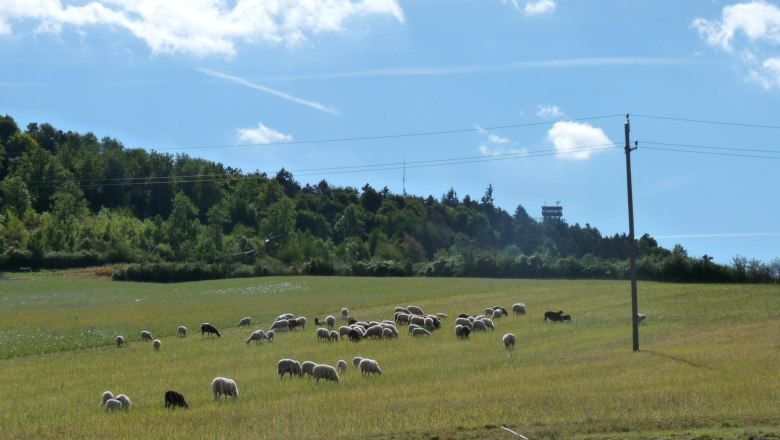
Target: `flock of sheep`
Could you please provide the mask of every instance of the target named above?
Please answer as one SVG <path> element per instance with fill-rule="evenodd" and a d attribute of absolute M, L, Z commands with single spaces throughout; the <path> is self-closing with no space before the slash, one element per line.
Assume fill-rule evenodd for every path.
<path fill-rule="evenodd" d="M 337 319 L 329 314 L 324 320 L 314 319 L 315 324 L 319 326 L 315 332 L 318 341 L 336 342 L 344 338 L 356 343 L 368 339 L 391 339 L 399 337 L 398 326 L 406 325 L 409 335 L 416 338 L 425 337 L 442 328 L 442 320 L 448 317 L 446 313 L 427 314 L 418 306 L 395 307 L 393 320 L 373 321 L 361 321 L 351 315 L 347 308 L 341 309 L 341 319 L 347 322 L 335 330 Z M 338 383 L 341 375 L 347 370 L 347 362 L 339 359 L 335 366 L 307 360 L 303 362 L 286 358 L 278 361 L 277 372 L 282 379 L 287 375 L 314 378 L 317 384 L 321 380 Z M 508 311 L 500 306 L 484 308 L 484 313 L 473 315 L 460 313 L 454 322 L 454 335 L 460 339 L 467 339 L 471 333 L 495 330 L 495 320 L 508 316 Z M 250 334 L 245 342 L 258 344 L 264 341 L 272 342 L 276 333 L 305 329 L 307 322 L 306 317 L 285 313 L 277 317 L 267 330 L 257 329 Z M 234 380 L 224 377 L 215 377 L 210 384 L 215 400 L 224 397 L 238 398 L 238 386 Z M 106 411 L 126 410 L 130 408 L 130 399 L 124 394 L 114 395 L 109 390 L 101 395 L 101 401 Z M 360 371 L 362 376 L 383 374 L 379 364 L 375 359 L 356 357 L 352 359 L 353 366 Z M 165 408 L 189 407 L 182 393 L 169 389 L 164 396 Z M 560 312 L 547 311 L 543 320 L 557 322 L 571 321 L 571 317 Z M 222 337 L 219 331 L 213 324 L 203 323 L 200 328 L 202 336 Z M 162 341 L 153 338 L 151 332 L 145 330 L 140 333 L 141 341 L 151 341 L 155 350 L 160 350 Z M 513 350 L 516 342 L 515 334 L 505 333 L 501 340 L 506 350 Z M 510 308 L 515 315 L 525 315 L 527 311 L 525 304 L 517 303 Z M 252 317 L 244 317 L 238 323 L 238 329 L 252 326 Z M 187 337 L 188 331 L 185 326 L 179 326 L 176 333 L 179 338 Z M 124 336 L 116 336 L 117 347 L 122 347 L 125 342 Z"/>

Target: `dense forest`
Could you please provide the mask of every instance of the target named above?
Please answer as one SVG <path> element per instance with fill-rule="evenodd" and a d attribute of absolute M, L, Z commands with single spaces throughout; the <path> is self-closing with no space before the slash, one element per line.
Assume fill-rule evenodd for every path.
<path fill-rule="evenodd" d="M 247 172 L 183 154 L 173 155 L 126 147 L 113 138 L 61 131 L 47 123 L 30 123 L 23 132 L 11 116 L 0 117 L 0 270 L 110 266 L 114 279 L 172 281 L 279 274 L 307 274 L 332 275 L 628 279 L 631 242 L 625 235 L 603 236 L 595 226 L 536 220 L 519 204 L 512 214 L 494 205 L 491 185 L 480 198 L 459 197 L 454 187 L 440 197 L 394 194 L 385 188 L 332 187 L 326 180 L 302 186 L 283 168 L 273 176 L 258 172 Z M 780 260 L 767 263 L 736 256 L 731 265 L 715 264 L 709 256 L 691 258 L 679 244 L 670 250 L 661 247 L 648 234 L 637 239 L 639 279 L 692 282 L 777 282 L 780 278 Z"/>

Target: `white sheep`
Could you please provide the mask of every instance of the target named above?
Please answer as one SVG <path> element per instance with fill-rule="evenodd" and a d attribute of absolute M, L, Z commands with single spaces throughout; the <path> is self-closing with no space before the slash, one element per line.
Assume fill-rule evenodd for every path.
<path fill-rule="evenodd" d="M 412 334 L 415 329 L 422 328 L 422 327 L 416 324 L 410 324 L 408 327 L 408 333 L 411 334 Z"/>
<path fill-rule="evenodd" d="M 247 327 L 251 325 L 252 321 L 251 317 L 245 317 L 241 319 L 238 324 L 238 327 Z"/>
<path fill-rule="evenodd" d="M 342 337 L 348 335 L 350 328 L 349 326 L 340 326 L 339 329 L 339 335 Z"/>
<path fill-rule="evenodd" d="M 123 403 L 118 400 L 114 399 L 109 399 L 105 402 L 105 406 L 107 413 L 110 409 L 110 411 L 117 411 L 122 409 L 122 404 Z"/>
<path fill-rule="evenodd" d="M 110 391 L 106 391 L 102 393 L 101 398 L 101 405 L 105 405 L 108 400 L 114 398 L 114 394 Z"/>
<path fill-rule="evenodd" d="M 435 328 L 433 319 L 429 317 L 424 318 L 424 322 L 423 327 L 430 331 L 434 331 Z"/>
<path fill-rule="evenodd" d="M 289 322 L 286 320 L 280 320 L 273 322 L 269 330 L 280 331 L 288 331 L 289 329 Z"/>
<path fill-rule="evenodd" d="M 423 310 L 420 307 L 416 306 L 410 305 L 406 307 L 411 314 L 420 315 L 424 315 L 424 314 Z"/>
<path fill-rule="evenodd" d="M 305 329 L 306 323 L 307 323 L 307 319 L 304 317 L 302 316 L 295 319 L 296 322 L 298 327 L 301 327 L 302 330 Z"/>
<path fill-rule="evenodd" d="M 121 404 L 123 410 L 127 410 L 129 409 L 131 405 L 131 401 L 127 395 L 123 394 L 120 394 L 115 397 L 115 400 L 119 401 Z"/>
<path fill-rule="evenodd" d="M 391 339 L 398 336 L 397 332 L 394 333 L 390 328 L 383 328 L 382 331 L 382 338 L 385 339 Z"/>
<path fill-rule="evenodd" d="M 486 331 L 487 329 L 486 324 L 481 320 L 475 320 L 475 322 L 473 324 L 474 330 L 477 331 Z"/>
<path fill-rule="evenodd" d="M 352 362 L 354 367 L 359 367 L 360 362 L 364 359 L 361 357 L 353 357 Z"/>
<path fill-rule="evenodd" d="M 382 373 L 381 369 L 376 361 L 372 359 L 362 359 L 359 364 L 359 367 L 362 375 L 364 376 L 369 373 L 373 374 L 377 374 L 381 375 Z"/>
<path fill-rule="evenodd" d="M 153 342 L 153 346 L 156 351 L 160 351 L 159 350 L 161 347 L 161 342 L 159 339 L 155 339 Z"/>
<path fill-rule="evenodd" d="M 253 341 L 257 343 L 261 342 L 267 338 L 266 333 L 262 330 L 256 330 L 247 338 L 246 343 L 247 344 L 248 344 Z"/>
<path fill-rule="evenodd" d="M 487 316 L 492 316 L 494 312 L 494 309 L 492 308 L 485 308 L 484 311 L 484 315 Z"/>
<path fill-rule="evenodd" d="M 142 331 L 140 335 L 142 341 L 151 341 L 154 339 L 149 331 Z"/>
<path fill-rule="evenodd" d="M 337 371 L 335 367 L 329 365 L 323 364 L 317 364 L 313 369 L 313 376 L 318 384 L 320 379 L 324 379 L 326 381 L 330 381 L 339 382 L 339 376 Z"/>
<path fill-rule="evenodd" d="M 340 338 L 339 333 L 335 331 L 330 331 L 329 334 L 329 341 L 332 342 L 338 342 Z"/>
<path fill-rule="evenodd" d="M 457 318 L 455 322 L 456 325 L 463 325 L 464 327 L 468 327 L 471 330 L 473 330 L 473 324 L 471 320 L 467 318 Z"/>
<path fill-rule="evenodd" d="M 384 328 L 380 325 L 376 325 L 369 327 L 366 331 L 363 338 L 367 338 L 371 337 L 376 338 L 380 338 L 383 336 L 383 332 Z"/>
<path fill-rule="evenodd" d="M 492 320 L 488 318 L 485 318 L 481 320 L 485 325 L 488 328 L 495 330 L 495 326 L 493 320 Z"/>
<path fill-rule="evenodd" d="M 317 335 L 318 341 L 323 339 L 325 340 L 329 340 L 330 336 L 330 332 L 327 328 L 321 327 L 317 329 Z"/>
<path fill-rule="evenodd" d="M 270 342 L 272 342 L 275 334 L 273 330 L 269 330 L 266 334 L 266 339 Z"/>
<path fill-rule="evenodd" d="M 502 340 L 503 344 L 507 350 L 513 349 L 515 345 L 515 335 L 511 333 L 508 333 L 503 336 Z"/>
<path fill-rule="evenodd" d="M 345 360 L 338 360 L 337 365 L 337 367 L 338 371 L 342 373 L 345 372 L 348 366 Z"/>
<path fill-rule="evenodd" d="M 119 335 L 116 338 L 116 343 L 117 347 L 121 347 L 125 342 L 125 340 L 123 336 Z"/>
<path fill-rule="evenodd" d="M 179 326 L 177 329 L 177 337 L 182 338 L 186 337 L 187 335 L 187 327 L 183 326 Z"/>
<path fill-rule="evenodd" d="M 423 328 L 414 328 L 411 334 L 413 337 L 422 336 L 430 336 L 430 332 L 427 330 Z"/>
<path fill-rule="evenodd" d="M 521 303 L 516 303 L 512 305 L 512 309 L 514 314 L 526 314 L 526 308 L 525 304 Z"/>
<path fill-rule="evenodd" d="M 342 319 L 347 320 L 349 316 L 349 311 L 345 306 L 341 311 L 341 315 Z"/>
<path fill-rule="evenodd" d="M 293 375 L 301 376 L 303 375 L 301 363 L 295 360 L 291 359 L 281 359 L 277 365 L 277 369 L 279 376 L 283 379 L 285 374 L 289 373 L 292 380 Z"/>
<path fill-rule="evenodd" d="M 331 329 L 335 326 L 336 319 L 332 315 L 328 315 L 325 319 L 325 321 L 327 325 L 328 328 Z"/>
<path fill-rule="evenodd" d="M 499 309 L 495 309 L 494 311 L 493 309 L 492 318 L 494 319 L 498 319 L 505 315 L 504 314 L 503 310 Z"/>
<path fill-rule="evenodd" d="M 291 313 L 280 314 L 276 319 L 276 321 L 286 321 L 294 318 L 294 315 Z"/>
<path fill-rule="evenodd" d="M 212 382 L 212 390 L 214 394 L 214 398 L 215 400 L 219 398 L 224 395 L 225 397 L 230 396 L 234 399 L 237 399 L 238 395 L 238 391 L 236 382 L 231 379 L 223 377 L 215 377 Z"/>

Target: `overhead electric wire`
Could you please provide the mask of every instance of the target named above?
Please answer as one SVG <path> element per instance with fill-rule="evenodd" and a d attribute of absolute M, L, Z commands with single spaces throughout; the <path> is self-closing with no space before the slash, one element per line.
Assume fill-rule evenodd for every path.
<path fill-rule="evenodd" d="M 651 115 L 637 114 L 632 113 L 630 116 L 643 118 L 665 120 L 681 122 L 716 125 L 732 126 L 736 126 L 750 128 L 780 129 L 780 126 L 771 125 L 755 124 L 735 122 L 703 120 L 697 119 L 673 117 Z"/>
<path fill-rule="evenodd" d="M 670 148 L 654 147 L 643 147 L 643 149 L 648 150 L 665 151 L 681 153 L 699 154 L 710 155 L 733 157 L 753 158 L 762 159 L 767 159 L 780 160 L 780 156 L 773 156 L 751 155 L 745 154 L 725 153 L 709 151 L 703 151 L 687 150 Z"/>
<path fill-rule="evenodd" d="M 747 152 L 753 152 L 775 154 L 780 154 L 780 150 L 759 149 L 749 148 L 720 147 L 718 147 L 701 145 L 683 144 L 647 141 L 639 141 L 643 144 L 647 144 L 664 146 L 669 147 L 675 147 L 692 148 L 714 150 L 734 151 Z"/>

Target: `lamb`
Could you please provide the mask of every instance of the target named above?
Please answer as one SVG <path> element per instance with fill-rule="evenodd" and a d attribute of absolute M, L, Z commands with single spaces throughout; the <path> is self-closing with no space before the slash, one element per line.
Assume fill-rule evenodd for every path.
<path fill-rule="evenodd" d="M 212 390 L 214 394 L 214 398 L 215 400 L 219 398 L 224 395 L 225 397 L 230 396 L 234 399 L 237 399 L 238 395 L 237 385 L 235 381 L 231 379 L 223 377 L 215 377 L 212 382 Z"/>
<path fill-rule="evenodd" d="M 338 360 L 337 364 L 337 368 L 340 373 L 341 373 L 345 372 L 348 366 L 345 360 Z"/>
<path fill-rule="evenodd" d="M 503 336 L 502 341 L 504 345 L 507 350 L 513 349 L 515 345 L 515 335 L 511 333 L 508 333 Z"/>
<path fill-rule="evenodd" d="M 430 332 L 427 330 L 423 328 L 416 328 L 412 330 L 412 335 L 413 337 L 422 336 L 430 336 Z"/>
<path fill-rule="evenodd" d="M 122 409 L 122 404 L 119 400 L 113 399 L 108 399 L 105 404 L 106 411 L 117 411 Z"/>
<path fill-rule="evenodd" d="M 381 376 L 382 372 L 376 360 L 368 359 L 362 359 L 359 364 L 360 371 L 362 376 L 364 376 L 369 373 L 374 374 L 380 374 Z"/>
<path fill-rule="evenodd" d="M 208 323 L 203 323 L 201 326 L 201 333 L 203 337 L 207 332 L 211 338 L 211 334 L 216 334 L 218 338 L 222 336 L 216 327 Z"/>
<path fill-rule="evenodd" d="M 301 365 L 302 370 L 302 374 L 305 374 L 311 377 L 313 373 L 313 369 L 317 364 L 311 361 L 304 361 Z"/>
<path fill-rule="evenodd" d="M 177 337 L 182 338 L 186 337 L 187 335 L 187 327 L 183 326 L 179 326 L 177 330 Z"/>
<path fill-rule="evenodd" d="M 124 394 L 120 394 L 115 397 L 115 400 L 118 400 L 121 404 L 123 410 L 126 410 L 130 408 L 131 404 L 131 402 L 128 396 Z"/>
<path fill-rule="evenodd" d="M 313 376 L 318 384 L 320 379 L 327 381 L 339 382 L 339 376 L 336 368 L 332 366 L 324 364 L 317 364 L 313 369 Z"/>
<path fill-rule="evenodd" d="M 244 317 L 239 321 L 238 325 L 239 329 L 241 327 L 247 327 L 251 325 L 252 321 L 251 317 Z"/>
<path fill-rule="evenodd" d="M 289 373 L 292 380 L 293 375 L 302 376 L 303 374 L 301 363 L 297 361 L 292 359 L 281 359 L 277 365 L 277 370 L 279 375 L 282 380 L 285 374 Z"/>
<path fill-rule="evenodd" d="M 125 340 L 123 336 L 119 335 L 116 338 L 116 343 L 117 347 L 121 347 L 124 344 Z"/>
<path fill-rule="evenodd" d="M 140 332 L 142 333 L 140 334 L 142 342 L 143 341 L 152 341 L 153 339 L 153 338 L 150 332 L 145 330 Z"/>
<path fill-rule="evenodd" d="M 256 330 L 247 338 L 246 343 L 247 344 L 248 344 L 253 341 L 256 343 L 259 343 L 266 339 L 266 335 L 264 331 L 262 330 Z"/>
<path fill-rule="evenodd" d="M 159 339 L 155 339 L 153 342 L 153 346 L 156 351 L 159 351 L 161 347 L 161 342 Z"/>
<path fill-rule="evenodd" d="M 165 391 L 164 398 L 165 408 L 169 408 L 169 407 L 173 409 L 177 406 L 185 408 L 188 408 L 188 405 L 184 398 L 182 394 L 172 390 Z"/>
<path fill-rule="evenodd" d="M 343 320 L 347 320 L 349 316 L 349 311 L 345 306 L 341 311 L 341 316 Z"/>
<path fill-rule="evenodd" d="M 101 405 L 105 406 L 107 401 L 110 399 L 114 399 L 114 394 L 110 391 L 106 391 L 102 393 L 101 398 Z"/>
<path fill-rule="evenodd" d="M 512 305 L 512 309 L 514 314 L 519 314 L 523 315 L 526 314 L 526 308 L 525 304 L 521 303 L 516 303 Z"/>

